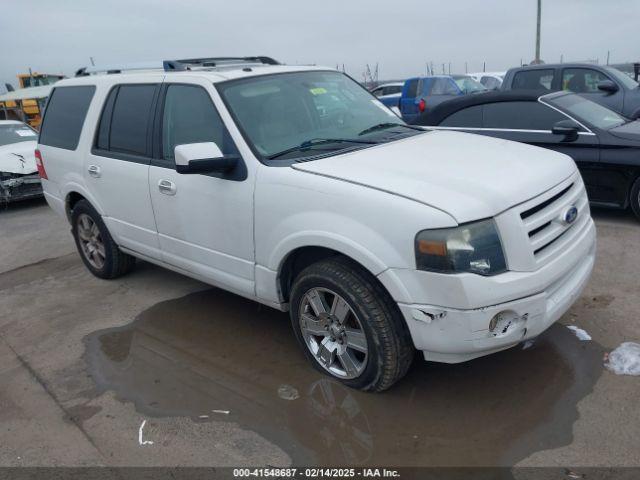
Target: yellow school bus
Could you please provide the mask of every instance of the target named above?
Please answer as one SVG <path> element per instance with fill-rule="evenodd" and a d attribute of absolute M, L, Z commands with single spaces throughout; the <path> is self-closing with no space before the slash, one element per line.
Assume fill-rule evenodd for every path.
<path fill-rule="evenodd" d="M 43 89 L 37 87 L 45 87 L 53 84 L 64 77 L 62 74 L 47 74 L 32 72 L 30 73 L 17 75 L 18 80 L 19 90 L 0 96 L 0 98 L 7 96 L 17 98 L 0 101 L 0 118 L 13 119 L 24 121 L 34 128 L 39 129 L 42 109 L 47 96 L 43 96 Z"/>

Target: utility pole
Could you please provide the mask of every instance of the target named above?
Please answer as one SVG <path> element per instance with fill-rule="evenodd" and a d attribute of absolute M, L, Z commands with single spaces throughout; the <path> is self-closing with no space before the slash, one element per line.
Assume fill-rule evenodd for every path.
<path fill-rule="evenodd" d="M 541 16 L 542 0 L 537 0 L 537 16 L 536 39 L 536 50 L 534 64 L 541 64 L 540 53 L 541 27 Z"/>
<path fill-rule="evenodd" d="M 607 67 L 609 65 L 610 55 L 610 51 L 607 51 L 607 59 L 606 63 Z"/>

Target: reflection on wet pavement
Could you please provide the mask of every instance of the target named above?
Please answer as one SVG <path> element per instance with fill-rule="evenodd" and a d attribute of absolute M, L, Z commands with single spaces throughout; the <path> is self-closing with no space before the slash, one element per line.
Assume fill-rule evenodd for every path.
<path fill-rule="evenodd" d="M 120 399 L 133 402 L 139 411 L 151 416 L 189 416 L 195 421 L 233 421 L 262 435 L 289 453 L 296 464 L 363 465 L 510 465 L 539 450 L 570 444 L 573 424 L 578 416 L 576 403 L 590 392 L 601 372 L 602 349 L 593 342 L 580 342 L 567 328 L 557 324 L 525 351 L 519 347 L 459 365 L 426 363 L 418 356 L 409 374 L 389 391 L 379 394 L 362 393 L 345 387 L 314 370 L 304 359 L 291 332 L 287 315 L 214 288 L 155 305 L 125 327 L 94 332 L 86 339 L 89 370 L 101 390 L 114 390 Z M 299 396 L 281 396 L 282 391 L 297 391 Z M 215 410 L 229 410 L 229 415 Z"/>

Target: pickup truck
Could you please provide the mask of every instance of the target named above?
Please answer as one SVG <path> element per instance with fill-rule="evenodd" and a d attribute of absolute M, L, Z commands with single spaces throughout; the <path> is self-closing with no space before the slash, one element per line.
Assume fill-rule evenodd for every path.
<path fill-rule="evenodd" d="M 640 88 L 638 83 L 626 74 L 612 67 L 592 64 L 572 63 L 564 64 L 549 64 L 526 66 L 510 69 L 506 74 L 500 90 L 527 90 L 540 92 L 540 96 L 554 91 L 569 90 L 615 111 L 630 119 L 640 119 Z"/>

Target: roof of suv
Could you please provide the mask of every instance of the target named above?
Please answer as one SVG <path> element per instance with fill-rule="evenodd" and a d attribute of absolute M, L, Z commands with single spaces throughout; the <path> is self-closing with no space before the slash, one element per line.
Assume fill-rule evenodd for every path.
<path fill-rule="evenodd" d="M 242 78 L 293 72 L 316 71 L 335 71 L 335 69 L 327 67 L 309 66 L 265 65 L 256 64 L 246 65 L 237 65 L 214 68 L 197 68 L 181 71 L 165 71 L 161 69 L 133 70 L 120 73 L 105 73 L 74 77 L 57 82 L 55 86 L 91 84 L 102 83 L 116 83 L 120 80 L 130 79 L 147 75 L 164 75 L 168 79 L 178 79 L 184 76 L 205 78 L 213 83 Z"/>
<path fill-rule="evenodd" d="M 514 67 L 509 70 L 525 70 L 544 69 L 567 68 L 601 68 L 604 66 L 596 64 L 575 62 L 577 63 L 568 63 L 544 64 L 528 65 L 524 65 L 520 67 Z"/>

